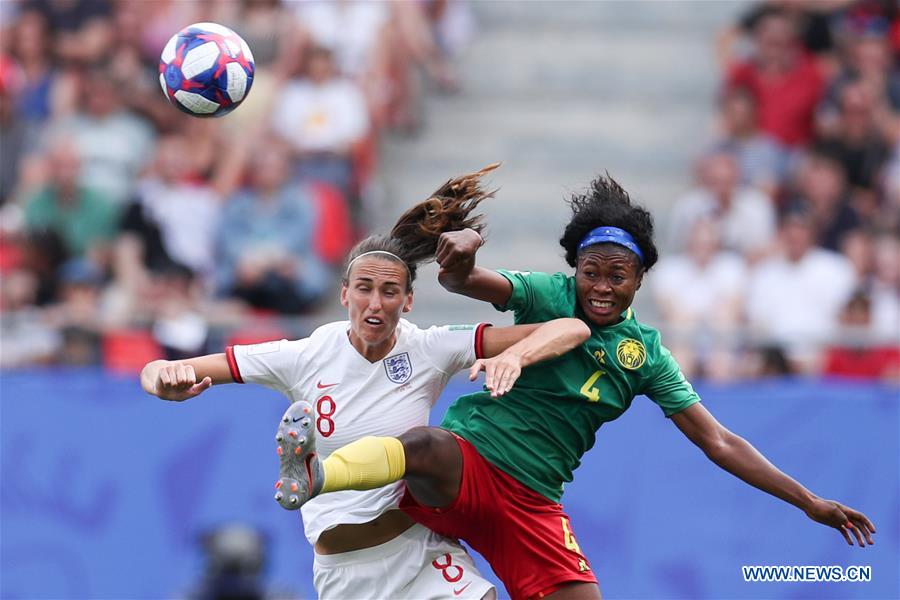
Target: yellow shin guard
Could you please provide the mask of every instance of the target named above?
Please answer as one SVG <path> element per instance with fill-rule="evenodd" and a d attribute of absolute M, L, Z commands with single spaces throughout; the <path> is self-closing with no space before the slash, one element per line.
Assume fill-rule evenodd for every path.
<path fill-rule="evenodd" d="M 402 444 L 397 438 L 368 436 L 351 443 L 337 450 L 322 462 L 324 474 L 323 493 L 344 490 L 366 490 L 378 488 L 401 479 L 405 473 L 405 456 Z"/>

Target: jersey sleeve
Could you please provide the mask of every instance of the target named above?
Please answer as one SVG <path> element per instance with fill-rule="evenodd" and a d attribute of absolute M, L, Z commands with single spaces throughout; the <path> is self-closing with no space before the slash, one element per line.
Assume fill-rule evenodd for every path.
<path fill-rule="evenodd" d="M 540 272 L 514 271 L 499 269 L 498 273 L 511 282 L 512 292 L 509 299 L 505 305 L 493 305 L 498 311 L 505 311 L 514 310 L 516 317 L 516 323 L 528 322 L 529 317 L 536 316 L 555 304 L 566 294 L 566 276 L 561 273 L 551 274 Z M 541 314 L 541 320 L 547 320 L 547 315 Z M 553 316 L 572 316 L 559 314 Z"/>
<path fill-rule="evenodd" d="M 446 374 L 451 375 L 469 366 L 478 358 L 483 358 L 483 342 L 484 330 L 491 325 L 485 322 L 477 325 L 462 325 L 434 326 L 424 332 L 423 351 L 435 367 Z"/>
<path fill-rule="evenodd" d="M 309 338 L 293 341 L 281 340 L 249 345 L 236 345 L 227 347 L 225 352 L 232 378 L 238 383 L 253 383 L 260 384 L 280 392 L 285 393 L 296 384 L 304 362 L 303 354 L 309 343 Z"/>
<path fill-rule="evenodd" d="M 700 400 L 692 386 L 685 378 L 679 366 L 668 349 L 659 344 L 657 364 L 650 380 L 643 391 L 646 395 L 662 409 L 666 417 L 670 417 Z"/>

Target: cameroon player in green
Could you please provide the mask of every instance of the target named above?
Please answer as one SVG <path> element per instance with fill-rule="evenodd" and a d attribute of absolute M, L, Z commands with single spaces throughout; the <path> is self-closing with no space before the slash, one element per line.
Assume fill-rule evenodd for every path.
<path fill-rule="evenodd" d="M 657 262 L 651 214 L 632 204 L 628 195 L 612 178 L 598 177 L 585 194 L 575 195 L 570 202 L 573 213 L 560 241 L 575 275 L 495 270 L 475 266 L 475 255 L 483 240 L 473 229 L 434 234 L 440 282 L 448 290 L 494 304 L 498 310 L 514 310 L 516 323 L 537 323 L 561 317 L 580 317 L 592 330 L 589 340 L 561 357 L 522 369 L 514 386 L 500 399 L 485 391 L 462 396 L 449 408 L 440 428 L 416 428 L 399 437 L 404 453 L 380 452 L 381 437 L 358 441 L 330 455 L 331 472 L 344 471 L 338 487 L 325 480 L 325 490 L 368 488 L 388 483 L 388 473 L 404 473 L 408 491 L 400 506 L 412 517 L 440 534 L 465 540 L 487 559 L 514 599 L 552 598 L 560 600 L 600 598 L 599 588 L 560 503 L 563 483 L 571 481 L 582 455 L 592 447 L 599 426 L 620 417 L 637 395 L 647 395 L 689 440 L 701 448 L 712 462 L 752 485 L 800 508 L 809 518 L 839 530 L 848 544 L 870 545 L 875 528 L 865 515 L 835 501 L 822 499 L 776 468 L 745 440 L 723 427 L 705 408 L 654 329 L 639 322 L 630 306 L 646 272 Z M 453 576 L 452 567 L 441 565 L 446 578 Z M 311 482 L 311 489 L 321 489 L 322 482 Z M 428 210 L 420 218 L 427 226 Z"/>

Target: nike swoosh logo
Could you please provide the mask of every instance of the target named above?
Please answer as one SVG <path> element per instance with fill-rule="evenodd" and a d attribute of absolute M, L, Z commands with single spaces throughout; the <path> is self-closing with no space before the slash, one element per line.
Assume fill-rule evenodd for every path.
<path fill-rule="evenodd" d="M 293 417 L 292 420 L 293 422 L 297 422 L 301 420 L 303 418 L 301 417 Z"/>
<path fill-rule="evenodd" d="M 326 389 L 334 386 L 338 384 L 337 383 L 329 384 L 325 384 L 323 385 L 320 380 L 316 385 L 318 389 Z"/>
<path fill-rule="evenodd" d="M 458 589 L 454 589 L 453 592 L 454 596 L 458 596 L 464 592 L 471 584 L 471 581 L 464 586 L 463 587 Z"/>

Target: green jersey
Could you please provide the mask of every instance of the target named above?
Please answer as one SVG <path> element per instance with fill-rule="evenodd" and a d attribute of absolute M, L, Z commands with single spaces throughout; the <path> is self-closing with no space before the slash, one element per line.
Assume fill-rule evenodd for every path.
<path fill-rule="evenodd" d="M 578 306 L 574 277 L 559 273 L 501 271 L 512 284 L 512 293 L 506 306 L 496 308 L 502 311 L 515 310 L 515 323 L 536 323 L 563 317 L 579 317 L 591 327 L 591 336 L 585 343 L 560 357 L 524 369 L 514 387 L 500 399 L 494 399 L 485 391 L 462 396 L 452 404 L 441 425 L 470 441 L 489 462 L 556 503 L 560 499 L 564 482 L 570 482 L 583 454 L 593 446 L 596 432 L 602 424 L 614 420 L 627 410 L 635 396 L 644 394 L 660 406 L 667 418 L 700 400 L 668 350 L 660 344 L 659 331 L 639 323 L 630 307 L 619 323 L 603 327 L 592 324 Z"/>
<path fill-rule="evenodd" d="M 49 229 L 59 234 L 71 255 L 82 256 L 96 243 L 109 241 L 115 236 L 118 218 L 118 210 L 99 194 L 88 188 L 78 188 L 76 197 L 70 205 L 62 203 L 54 189 L 48 186 L 36 194 L 25 205 L 25 223 L 29 230 Z"/>

